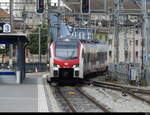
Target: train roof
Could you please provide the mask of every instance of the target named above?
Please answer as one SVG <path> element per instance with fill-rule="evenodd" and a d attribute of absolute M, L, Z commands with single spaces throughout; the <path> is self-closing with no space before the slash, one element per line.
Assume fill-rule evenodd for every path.
<path fill-rule="evenodd" d="M 78 39 L 74 39 L 74 37 L 70 36 L 66 36 L 68 37 L 63 37 L 56 40 L 53 42 L 57 45 L 76 45 L 80 42 L 79 41 Z"/>
<path fill-rule="evenodd" d="M 90 40 L 79 40 L 83 43 L 95 43 L 104 44 L 102 41 L 98 40 L 88 39 Z"/>
<path fill-rule="evenodd" d="M 73 36 L 68 36 L 64 37 L 61 37 L 54 41 L 67 41 L 65 42 L 70 41 L 78 41 L 78 39 L 77 39 Z"/>
<path fill-rule="evenodd" d="M 65 43 L 74 43 L 75 44 L 79 42 L 84 43 L 91 43 L 94 44 L 92 43 L 99 44 L 105 45 L 105 43 L 101 42 L 103 41 L 90 39 L 87 40 L 83 39 L 79 39 L 74 36 L 69 36 L 71 35 L 64 37 L 60 37 L 60 38 L 54 41 L 54 42 L 58 44 L 63 42 L 63 43 L 67 42 Z"/>

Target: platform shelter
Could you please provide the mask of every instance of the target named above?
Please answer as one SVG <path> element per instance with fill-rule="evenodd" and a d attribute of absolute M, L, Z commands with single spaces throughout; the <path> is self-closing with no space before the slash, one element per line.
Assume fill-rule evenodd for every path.
<path fill-rule="evenodd" d="M 26 38 L 26 34 L 2 34 L 4 33 L 0 34 L 0 44 L 10 44 L 8 45 L 12 44 L 16 46 L 16 63 L 12 65 L 14 65 L 14 67 L 10 68 L 12 67 L 5 68 L 7 67 L 3 68 L 1 65 L 0 70 L 0 83 L 18 83 L 18 84 L 22 83 L 25 77 L 25 48 L 27 45 L 29 41 L 27 37 Z"/>

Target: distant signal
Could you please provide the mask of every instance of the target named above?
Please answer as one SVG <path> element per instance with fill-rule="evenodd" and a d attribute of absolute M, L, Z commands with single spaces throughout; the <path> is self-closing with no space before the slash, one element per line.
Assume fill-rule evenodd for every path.
<path fill-rule="evenodd" d="M 37 0 L 37 13 L 43 13 L 44 11 L 44 0 Z"/>
<path fill-rule="evenodd" d="M 90 13 L 90 0 L 81 0 L 81 13 Z"/>

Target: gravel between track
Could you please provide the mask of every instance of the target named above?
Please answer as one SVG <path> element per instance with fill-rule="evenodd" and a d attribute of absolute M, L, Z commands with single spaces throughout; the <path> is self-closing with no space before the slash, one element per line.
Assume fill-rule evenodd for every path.
<path fill-rule="evenodd" d="M 85 85 L 82 89 L 86 91 L 86 92 L 97 100 L 99 101 L 110 108 L 111 108 L 111 111 L 116 112 L 150 112 L 150 105 L 149 105 L 146 103 L 141 101 L 134 98 L 129 95 L 125 96 L 124 95 L 123 97 L 121 92 L 108 89 L 92 86 L 92 87 L 89 86 L 85 87 Z"/>

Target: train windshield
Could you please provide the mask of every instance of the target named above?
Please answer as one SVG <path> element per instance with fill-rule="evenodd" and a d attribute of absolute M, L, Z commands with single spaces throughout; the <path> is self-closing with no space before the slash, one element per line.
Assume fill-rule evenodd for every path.
<path fill-rule="evenodd" d="M 56 45 L 56 57 L 60 59 L 66 60 L 77 59 L 78 55 L 78 49 L 76 45 Z"/>

